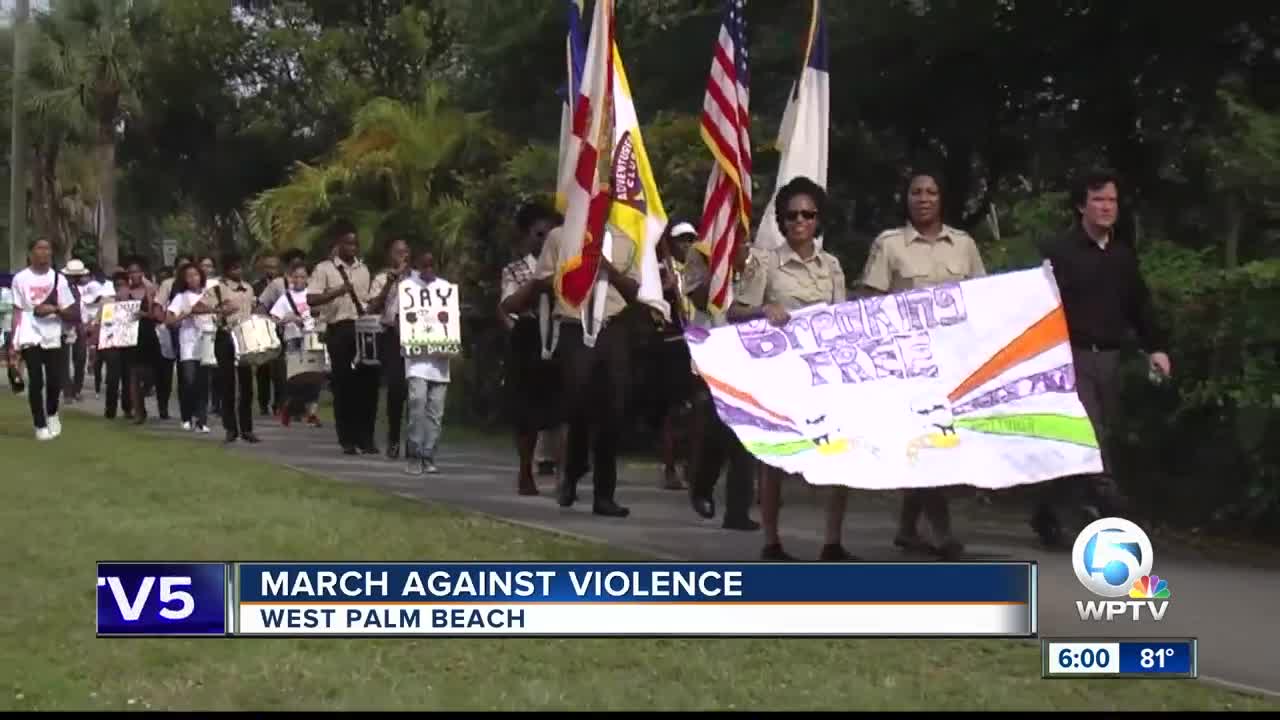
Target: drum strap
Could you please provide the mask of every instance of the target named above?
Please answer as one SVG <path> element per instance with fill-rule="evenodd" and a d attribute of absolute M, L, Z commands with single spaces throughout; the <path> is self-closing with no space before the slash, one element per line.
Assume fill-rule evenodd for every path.
<path fill-rule="evenodd" d="M 358 298 L 350 281 L 344 266 L 334 263 L 348 290 L 349 296 L 356 310 L 357 315 L 364 315 L 365 311 L 363 305 Z"/>
<path fill-rule="evenodd" d="M 287 287 L 285 293 L 285 297 L 294 315 L 300 319 L 301 321 L 301 317 L 296 305 L 292 297 L 291 292 Z"/>

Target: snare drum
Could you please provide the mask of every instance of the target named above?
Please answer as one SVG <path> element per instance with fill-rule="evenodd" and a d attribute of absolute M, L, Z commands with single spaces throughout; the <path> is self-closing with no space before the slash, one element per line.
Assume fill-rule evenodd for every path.
<path fill-rule="evenodd" d="M 216 330 L 205 329 L 201 331 L 197 339 L 195 350 L 195 357 L 199 360 L 201 365 L 207 367 L 217 367 L 215 347 Z"/>
<path fill-rule="evenodd" d="M 251 315 L 231 328 L 230 333 L 235 351 L 236 365 L 256 367 L 272 360 L 280 354 L 281 346 L 275 323 L 269 318 L 259 315 Z"/>
<path fill-rule="evenodd" d="M 329 371 L 329 364 L 327 351 L 315 333 L 307 333 L 301 338 L 291 341 L 286 352 L 286 375 L 288 382 L 302 384 L 318 384 L 323 382 Z"/>
<path fill-rule="evenodd" d="M 384 329 L 379 315 L 366 315 L 358 318 L 355 323 L 356 341 L 356 350 L 355 365 L 380 366 L 379 345 L 380 336 Z"/>

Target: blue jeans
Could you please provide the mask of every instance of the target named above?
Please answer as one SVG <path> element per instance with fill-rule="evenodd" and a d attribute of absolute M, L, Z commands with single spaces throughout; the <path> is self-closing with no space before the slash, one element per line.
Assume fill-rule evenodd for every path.
<path fill-rule="evenodd" d="M 448 383 L 430 381 L 420 378 L 408 378 L 408 423 L 405 449 L 407 458 L 415 458 L 434 460 L 436 449 L 441 433 Z"/>

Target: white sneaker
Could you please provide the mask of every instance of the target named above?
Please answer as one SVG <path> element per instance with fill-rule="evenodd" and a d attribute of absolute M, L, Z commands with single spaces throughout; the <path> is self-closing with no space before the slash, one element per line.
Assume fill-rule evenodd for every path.
<path fill-rule="evenodd" d="M 181 429 L 184 431 L 190 431 L 194 428 L 190 421 L 183 421 L 181 424 Z"/>
<path fill-rule="evenodd" d="M 61 435 L 62 429 L 60 419 L 56 414 L 51 416 L 47 417 L 47 425 L 52 437 L 56 438 Z"/>
<path fill-rule="evenodd" d="M 39 428 L 35 430 L 35 438 L 39 441 L 47 441 L 53 439 L 53 436 L 48 427 L 43 428 Z"/>
<path fill-rule="evenodd" d="M 210 432 L 209 428 L 205 425 L 200 425 L 196 427 L 196 432 L 203 434 L 209 434 Z"/>
<path fill-rule="evenodd" d="M 438 467 L 430 460 L 423 460 L 422 466 L 423 473 L 432 475 L 439 473 Z"/>

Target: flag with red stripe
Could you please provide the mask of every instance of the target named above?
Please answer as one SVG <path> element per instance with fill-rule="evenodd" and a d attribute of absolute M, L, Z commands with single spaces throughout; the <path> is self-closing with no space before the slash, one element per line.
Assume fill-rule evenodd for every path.
<path fill-rule="evenodd" d="M 700 227 L 700 248 L 708 257 L 708 306 L 713 313 L 723 313 L 732 302 L 732 258 L 737 247 L 746 242 L 750 226 L 751 200 L 751 151 L 749 129 L 749 74 L 746 35 L 745 0 L 726 0 L 724 14 L 708 78 L 699 133 L 716 160 L 708 181 Z"/>
<path fill-rule="evenodd" d="M 600 153 L 611 143 L 610 106 L 613 79 L 612 56 L 614 29 L 613 0 L 597 0 L 594 12 L 579 89 L 575 102 L 571 135 L 556 194 L 564 199 L 565 222 L 559 230 L 560 242 L 555 281 L 555 292 L 571 307 L 580 308 L 590 294 L 599 270 L 604 229 L 610 201 L 609 194 L 600 182 Z"/>

